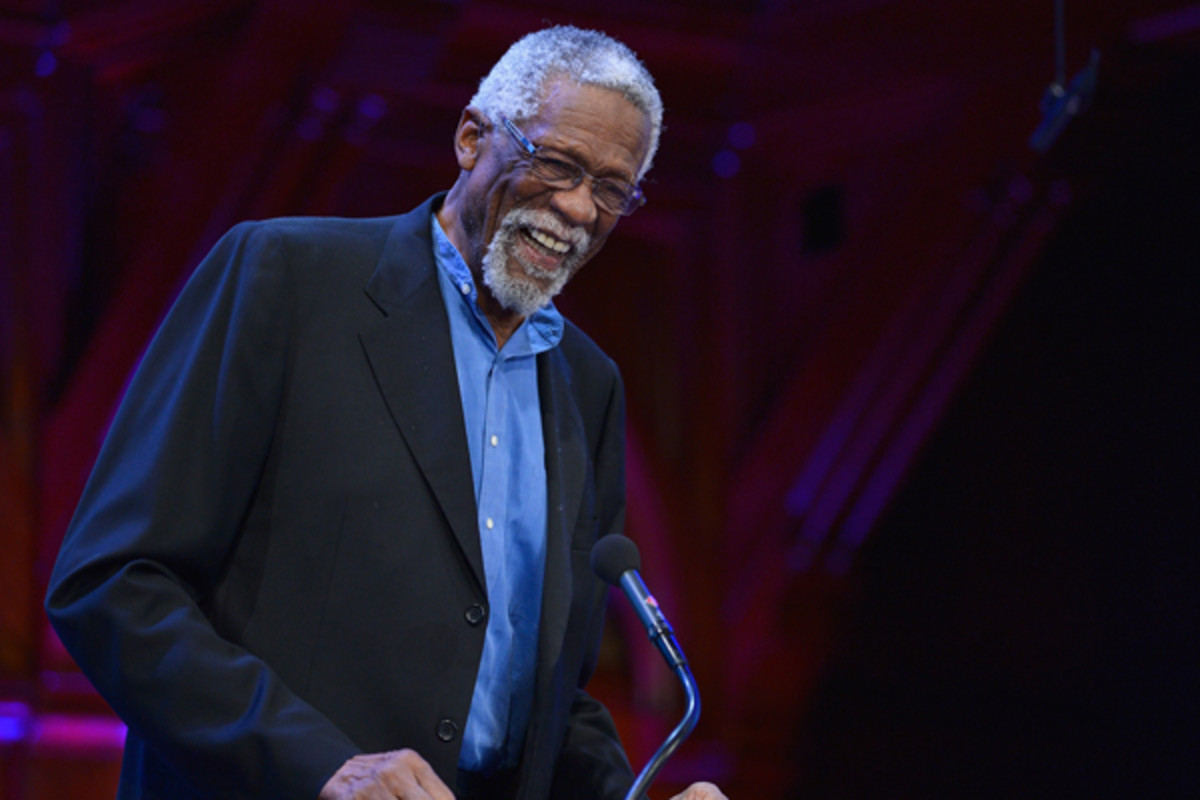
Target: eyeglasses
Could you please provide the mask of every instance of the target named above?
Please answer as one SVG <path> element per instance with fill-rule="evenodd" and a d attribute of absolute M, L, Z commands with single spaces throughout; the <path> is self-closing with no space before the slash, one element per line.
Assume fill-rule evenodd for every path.
<path fill-rule="evenodd" d="M 640 188 L 623 180 L 607 178 L 597 178 L 572 161 L 554 152 L 533 144 L 506 116 L 499 115 L 505 128 L 529 160 L 529 171 L 532 176 L 553 189 L 574 190 L 586 177 L 590 180 L 593 200 L 599 208 L 608 213 L 622 216 L 631 214 L 645 203 L 645 197 Z"/>

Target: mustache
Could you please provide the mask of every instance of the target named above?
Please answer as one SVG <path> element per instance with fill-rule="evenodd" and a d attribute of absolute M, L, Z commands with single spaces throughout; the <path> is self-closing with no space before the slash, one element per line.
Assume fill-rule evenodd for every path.
<path fill-rule="evenodd" d="M 585 252 L 590 246 L 592 237 L 588 231 L 582 228 L 567 225 L 554 213 L 541 209 L 518 208 L 509 212 L 502 221 L 502 227 L 521 228 L 531 228 L 543 231 L 571 245 L 573 249 Z"/>

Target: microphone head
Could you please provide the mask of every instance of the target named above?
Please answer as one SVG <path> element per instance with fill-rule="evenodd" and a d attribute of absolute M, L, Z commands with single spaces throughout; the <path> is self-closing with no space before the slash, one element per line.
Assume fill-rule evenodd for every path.
<path fill-rule="evenodd" d="M 595 544 L 591 553 L 591 563 L 593 571 L 604 581 L 613 585 L 619 584 L 621 575 L 630 570 L 640 570 L 640 557 L 636 544 L 626 536 L 619 534 L 610 534 L 601 537 Z"/>

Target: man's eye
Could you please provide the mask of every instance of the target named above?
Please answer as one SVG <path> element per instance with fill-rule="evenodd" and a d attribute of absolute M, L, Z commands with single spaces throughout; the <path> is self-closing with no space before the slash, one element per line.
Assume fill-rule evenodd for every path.
<path fill-rule="evenodd" d="M 620 209 L 625 207 L 629 200 L 631 193 L 627 191 L 617 184 L 609 182 L 599 182 L 594 186 L 593 191 L 594 195 L 604 204 L 610 208 L 616 209 Z"/>
<path fill-rule="evenodd" d="M 535 162 L 540 171 L 547 177 L 560 180 L 573 179 L 578 174 L 579 170 L 573 164 L 555 158 L 543 156 L 539 156 Z"/>

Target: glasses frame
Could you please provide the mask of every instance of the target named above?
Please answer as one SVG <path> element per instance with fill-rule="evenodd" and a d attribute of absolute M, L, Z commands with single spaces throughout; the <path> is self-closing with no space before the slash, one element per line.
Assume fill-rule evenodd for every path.
<path fill-rule="evenodd" d="M 628 216 L 646 203 L 645 195 L 637 184 L 630 184 L 622 180 L 596 177 L 574 161 L 556 157 L 555 161 L 571 166 L 575 169 L 575 178 L 568 183 L 557 184 L 537 178 L 548 186 L 565 190 L 572 190 L 580 184 L 586 176 L 590 181 L 592 186 L 592 198 L 597 207 L 609 213 L 620 216 Z M 629 186 L 632 191 L 624 208 L 619 210 L 610 209 L 600 203 L 594 189 L 599 184 L 608 184 L 618 186 Z M 505 129 L 519 147 L 522 153 L 532 161 L 536 161 L 542 148 L 534 143 L 513 123 L 503 114 L 498 114 Z"/>

